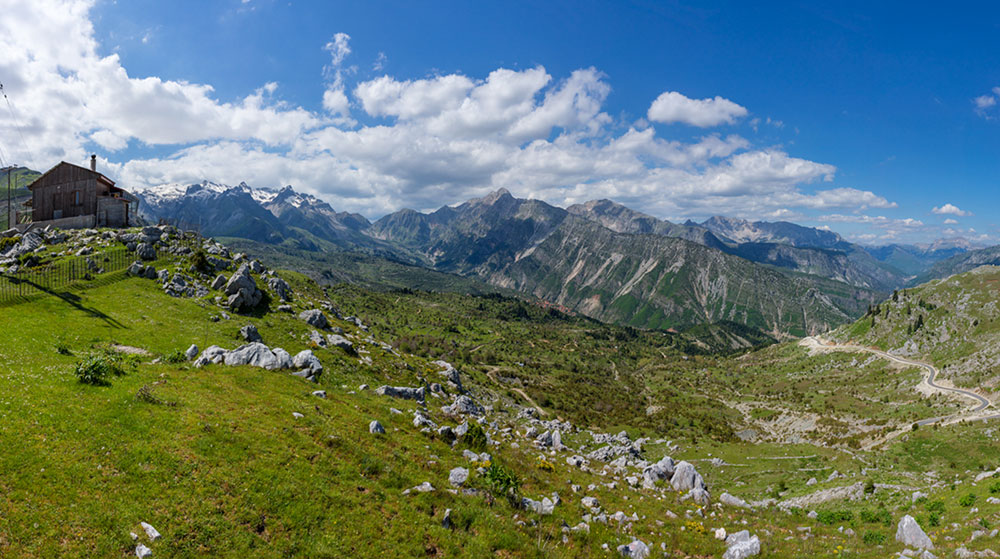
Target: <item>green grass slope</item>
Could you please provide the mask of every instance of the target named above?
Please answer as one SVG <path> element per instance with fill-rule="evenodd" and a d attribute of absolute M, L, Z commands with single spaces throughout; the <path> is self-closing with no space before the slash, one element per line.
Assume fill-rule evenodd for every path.
<path fill-rule="evenodd" d="M 987 537 L 969 543 L 972 531 L 1000 523 L 1000 505 L 988 503 L 996 481 L 972 482 L 977 472 L 996 467 L 996 442 L 983 424 L 924 429 L 902 436 L 876 451 L 849 451 L 821 440 L 742 442 L 731 435 L 749 416 L 764 421 L 793 393 L 803 393 L 781 413 L 819 412 L 838 417 L 864 401 L 863 388 L 878 386 L 890 372 L 873 363 L 860 371 L 846 358 L 830 369 L 830 356 L 810 357 L 788 344 L 737 358 L 705 355 L 685 335 L 640 331 L 568 316 L 518 299 L 409 291 L 370 291 L 352 285 L 323 289 L 300 273 L 279 272 L 293 286 L 293 313 L 277 312 L 275 301 L 249 314 L 223 318 L 212 292 L 201 298 L 170 298 L 151 280 L 135 278 L 77 286 L 3 308 L 0 325 L 0 554 L 4 557 L 123 557 L 135 554 L 131 531 L 159 557 L 607 557 L 636 537 L 675 557 L 720 557 L 725 548 L 712 531 L 747 529 L 761 537 L 764 557 L 886 557 L 904 549 L 892 539 L 894 524 L 904 513 L 916 516 L 946 557 L 961 545 L 979 551 L 993 544 Z M 533 499 L 560 494 L 552 516 L 513 508 L 460 453 L 474 443 L 463 439 L 453 448 L 435 432 L 422 432 L 411 423 L 415 402 L 378 396 L 358 385 L 417 385 L 441 380 L 430 361 L 442 357 L 460 366 L 469 393 L 489 408 L 484 426 L 501 445 L 490 448 L 492 472 L 501 464 L 520 479 L 519 494 Z M 212 365 L 199 369 L 171 357 L 192 343 L 234 348 L 241 325 L 254 324 L 267 344 L 294 353 L 310 347 L 308 326 L 294 314 L 327 302 L 368 325 L 333 319 L 359 352 L 314 348 L 326 369 L 318 386 L 281 371 Z M 630 489 L 625 472 L 569 466 L 565 458 L 595 448 L 587 428 L 649 437 L 643 457 L 655 461 L 665 454 L 692 461 L 711 487 L 713 504 L 701 509 L 670 489 Z M 142 349 L 135 369 L 101 387 L 80 384 L 71 371 L 89 352 L 114 345 Z M 567 452 L 537 449 L 521 435 L 528 424 L 518 413 L 533 401 L 551 418 L 567 419 L 583 429 L 566 431 Z M 748 500 L 784 500 L 853 484 L 872 486 L 856 501 L 837 500 L 785 510 L 763 503 L 746 510 L 716 504 L 724 490 Z M 901 402 L 893 417 L 932 412 L 905 401 L 905 385 L 894 396 L 851 413 L 877 420 Z M 609 515 L 621 510 L 629 521 L 589 522 L 589 531 L 572 531 L 589 512 L 581 503 L 584 496 L 595 496 Z M 448 472 L 456 466 L 471 467 L 470 494 L 448 487 Z M 442 426 L 460 422 L 439 409 L 444 400 L 429 397 L 426 413 Z M 156 267 L 187 272 L 189 260 L 168 255 Z M 151 542 L 138 523 L 150 522 L 164 536 Z M 384 437 L 368 434 L 368 423 L 375 418 L 387 428 Z M 434 492 L 404 495 L 402 491 L 427 481 Z M 73 246 L 55 245 L 46 258 L 72 251 Z M 852 401 L 834 389 L 854 383 Z M 911 499 L 914 489 L 929 493 L 925 501 Z M 452 528 L 441 526 L 450 508 Z"/>
<path fill-rule="evenodd" d="M 1000 267 L 984 266 L 967 272 L 900 291 L 871 309 L 866 316 L 851 325 L 838 328 L 831 337 L 838 340 L 847 340 L 928 361 L 939 367 L 943 377 L 962 387 L 979 389 L 989 394 L 995 392 L 1000 381 L 1000 310 L 997 305 L 997 294 L 1000 287 Z"/>

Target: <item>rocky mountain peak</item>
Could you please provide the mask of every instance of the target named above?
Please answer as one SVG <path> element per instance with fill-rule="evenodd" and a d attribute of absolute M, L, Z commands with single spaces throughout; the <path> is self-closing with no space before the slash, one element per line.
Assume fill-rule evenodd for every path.
<path fill-rule="evenodd" d="M 513 199 L 513 197 L 509 191 L 505 188 L 499 188 L 499 189 L 490 193 L 478 200 L 481 204 L 488 205 L 494 205 L 500 201 L 504 201 L 508 199 Z"/>

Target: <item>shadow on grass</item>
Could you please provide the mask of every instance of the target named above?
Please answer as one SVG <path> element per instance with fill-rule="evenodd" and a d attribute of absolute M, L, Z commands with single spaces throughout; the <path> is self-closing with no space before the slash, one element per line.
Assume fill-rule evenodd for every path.
<path fill-rule="evenodd" d="M 78 310 L 92 317 L 101 319 L 109 326 L 115 328 L 125 328 L 125 326 L 112 317 L 101 311 L 95 308 L 89 307 L 82 304 L 82 299 L 79 295 L 66 291 L 56 291 L 29 280 L 21 279 L 23 280 L 16 280 L 32 287 L 42 293 L 56 297 L 64 301 Z M 27 302 L 31 298 L 26 298 Z"/>

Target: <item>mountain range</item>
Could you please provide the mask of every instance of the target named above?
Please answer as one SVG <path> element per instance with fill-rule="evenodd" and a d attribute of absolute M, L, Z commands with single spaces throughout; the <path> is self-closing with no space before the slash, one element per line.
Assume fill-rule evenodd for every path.
<path fill-rule="evenodd" d="M 642 213 L 606 199 L 560 208 L 539 200 L 517 199 L 503 188 L 481 198 L 425 213 L 404 209 L 372 222 L 361 215 L 335 211 L 328 203 L 287 186 L 281 189 L 254 189 L 243 183 L 233 187 L 205 181 L 190 185 L 167 185 L 139 191 L 141 215 L 151 221 L 168 221 L 197 229 L 209 236 L 240 239 L 308 251 L 353 251 L 475 279 L 526 294 L 594 318 L 645 328 L 669 329 L 721 322 L 747 325 L 777 337 L 821 332 L 857 317 L 871 304 L 941 260 L 963 250 L 956 247 L 920 248 L 900 245 L 872 248 L 849 243 L 836 233 L 785 222 L 756 222 L 717 216 L 700 223 L 677 224 Z"/>

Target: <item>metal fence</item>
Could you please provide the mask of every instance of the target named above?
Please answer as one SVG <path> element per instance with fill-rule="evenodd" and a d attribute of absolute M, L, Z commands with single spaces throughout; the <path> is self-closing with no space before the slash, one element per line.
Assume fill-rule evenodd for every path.
<path fill-rule="evenodd" d="M 57 294 L 62 291 L 102 285 L 122 279 L 127 275 L 125 271 L 138 257 L 125 247 L 116 247 L 89 255 L 63 258 L 49 264 L 30 268 L 14 273 L 0 274 L 0 305 L 12 304 L 45 294 Z"/>

